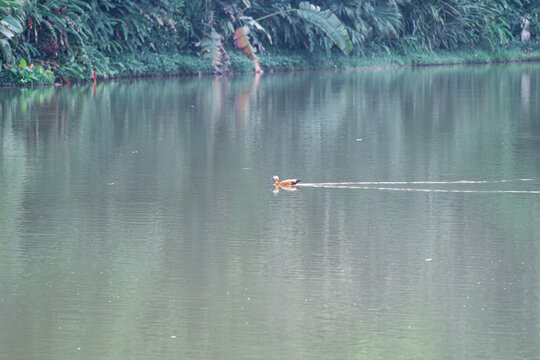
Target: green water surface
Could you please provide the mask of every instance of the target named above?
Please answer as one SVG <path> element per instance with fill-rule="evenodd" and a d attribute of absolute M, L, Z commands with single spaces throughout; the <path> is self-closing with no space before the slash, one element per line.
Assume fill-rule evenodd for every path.
<path fill-rule="evenodd" d="M 285 74 L 220 78 L 177 78 L 111 82 L 65 88 L 0 89 L 0 359 L 535 359 L 540 358 L 540 95 L 540 65 L 518 65 Z M 272 176 L 303 178 L 304 188 L 274 191 Z"/>

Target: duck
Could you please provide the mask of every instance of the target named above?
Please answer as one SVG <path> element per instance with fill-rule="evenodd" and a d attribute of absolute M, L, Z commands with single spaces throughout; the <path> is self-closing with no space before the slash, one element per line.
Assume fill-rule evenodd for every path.
<path fill-rule="evenodd" d="M 274 182 L 275 180 L 275 185 L 281 187 L 291 187 L 297 185 L 297 183 L 301 181 L 301 179 L 288 179 L 281 181 L 280 181 L 278 176 L 273 176 Z"/>

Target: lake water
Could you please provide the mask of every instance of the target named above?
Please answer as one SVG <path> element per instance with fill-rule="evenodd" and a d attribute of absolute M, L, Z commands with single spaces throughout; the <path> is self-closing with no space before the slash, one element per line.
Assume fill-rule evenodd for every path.
<path fill-rule="evenodd" d="M 540 356 L 540 64 L 430 68 L 353 72 L 326 72 L 219 78 L 182 78 L 124 81 L 60 88 L 0 89 L 0 359 L 532 359 Z M 296 191 L 274 190 L 272 175 L 304 179 Z"/>

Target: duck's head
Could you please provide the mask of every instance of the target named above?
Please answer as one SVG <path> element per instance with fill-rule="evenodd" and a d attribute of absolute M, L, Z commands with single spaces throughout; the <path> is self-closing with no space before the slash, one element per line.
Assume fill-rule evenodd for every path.
<path fill-rule="evenodd" d="M 277 176 L 273 176 L 273 178 L 277 184 L 279 181 L 279 177 Z"/>

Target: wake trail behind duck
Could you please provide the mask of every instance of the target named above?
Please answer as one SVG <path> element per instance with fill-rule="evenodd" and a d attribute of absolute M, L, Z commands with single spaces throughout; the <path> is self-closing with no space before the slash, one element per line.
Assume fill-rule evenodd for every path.
<path fill-rule="evenodd" d="M 540 194 L 540 190 L 507 190 L 503 189 L 499 190 L 493 189 L 488 190 L 476 189 L 450 189 L 428 188 L 404 187 L 396 187 L 390 185 L 456 185 L 491 184 L 514 183 L 523 183 L 536 181 L 534 179 L 516 179 L 512 180 L 466 180 L 444 181 L 401 181 L 347 182 L 306 183 L 298 184 L 298 187 L 324 188 L 345 189 L 375 190 L 384 191 L 398 191 L 421 192 L 444 193 L 498 193 L 521 194 Z"/>

